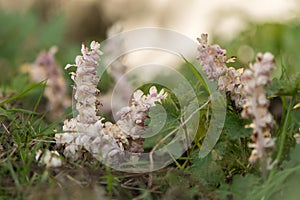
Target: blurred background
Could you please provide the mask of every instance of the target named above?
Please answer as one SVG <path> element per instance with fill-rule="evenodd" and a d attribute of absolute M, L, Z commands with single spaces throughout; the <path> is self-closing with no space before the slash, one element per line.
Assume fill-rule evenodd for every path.
<path fill-rule="evenodd" d="M 53 74 L 61 74 L 67 82 L 57 81 L 67 85 L 69 96 L 71 92 L 71 82 L 66 71 L 62 70 L 67 63 L 73 63 L 75 56 L 79 54 L 81 43 L 87 43 L 92 40 L 103 41 L 108 37 L 108 30 L 117 23 L 121 26 L 123 31 L 145 27 L 159 27 L 171 29 L 185 35 L 194 40 L 203 33 L 208 33 L 210 43 L 218 43 L 222 47 L 227 49 L 228 56 L 238 56 L 235 67 L 246 67 L 249 62 L 254 60 L 255 53 L 269 51 L 275 54 L 278 63 L 286 68 L 285 72 L 291 76 L 299 70 L 300 56 L 298 56 L 298 50 L 300 46 L 300 8 L 298 0 L 212 0 L 208 1 L 200 0 L 181 1 L 167 0 L 148 1 L 144 0 L 26 0 L 0 0 L 0 70 L 0 84 L 2 89 L 21 91 L 30 81 L 39 81 L 49 78 L 53 72 L 47 72 L 42 76 L 33 74 L 36 70 L 35 65 L 41 65 L 40 61 L 41 51 L 47 51 L 52 47 L 47 55 L 54 59 L 49 63 L 60 69 Z M 114 76 L 103 77 L 101 90 L 105 92 Z M 134 56 L 130 59 L 144 59 L 153 60 L 153 57 Z M 273 75 L 278 77 L 283 74 L 280 68 Z M 55 89 L 61 85 L 54 85 Z M 55 77 L 52 82 L 57 82 Z M 124 61 L 125 65 L 131 65 Z M 63 104 L 69 104 L 68 100 Z"/>
<path fill-rule="evenodd" d="M 217 0 L 205 1 L 199 0 L 183 1 L 159 0 L 155 1 L 135 0 L 70 0 L 66 1 L 60 0 L 0 0 L 0 21 L 1 25 L 0 34 L 0 65 L 2 72 L 0 76 L 2 82 L 12 77 L 17 72 L 11 69 L 16 68 L 20 63 L 33 61 L 40 50 L 49 48 L 56 44 L 59 48 L 58 59 L 63 65 L 71 60 L 76 53 L 80 43 L 92 40 L 105 40 L 107 29 L 115 23 L 120 22 L 124 30 L 128 30 L 141 27 L 163 27 L 177 31 L 195 40 L 204 32 L 210 34 L 210 39 L 227 46 L 231 45 L 229 49 L 230 54 L 236 54 L 243 64 L 253 59 L 253 54 L 258 50 L 262 51 L 269 50 L 276 54 L 283 53 L 290 54 L 286 57 L 288 64 L 293 64 L 300 58 L 294 57 L 288 51 L 295 50 L 300 42 L 298 38 L 299 22 L 299 5 L 297 0 L 256 0 L 250 1 L 242 0 Z"/>

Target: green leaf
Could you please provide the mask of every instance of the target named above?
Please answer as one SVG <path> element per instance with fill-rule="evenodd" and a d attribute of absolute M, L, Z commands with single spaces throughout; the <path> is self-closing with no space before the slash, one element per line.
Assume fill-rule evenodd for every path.
<path fill-rule="evenodd" d="M 230 188 L 230 192 L 231 191 L 233 195 L 233 199 L 238 199 L 236 200 L 243 199 L 247 199 L 251 196 L 248 195 L 253 191 L 258 187 L 259 187 L 261 183 L 261 179 L 251 174 L 247 174 L 247 175 L 243 177 L 244 176 L 237 175 L 233 177 L 233 182 Z"/>
<path fill-rule="evenodd" d="M 231 112 L 227 112 L 226 116 L 225 125 L 224 123 L 223 133 L 227 135 L 229 138 L 230 139 L 234 140 L 240 138 L 245 138 L 250 136 L 252 132 L 251 129 L 246 129 L 245 126 L 247 123 L 247 121 L 243 120 L 238 114 Z"/>
<path fill-rule="evenodd" d="M 212 154 L 210 152 L 206 157 L 202 158 L 198 158 L 198 152 L 195 152 L 192 157 L 191 163 L 192 161 L 193 165 L 186 170 L 191 173 L 193 177 L 197 178 L 200 182 L 210 185 L 217 185 L 221 182 L 222 182 L 225 177 L 224 178 L 224 173 L 220 165 L 212 158 Z"/>
<path fill-rule="evenodd" d="M 6 110 L 0 107 L 0 117 L 1 115 L 4 116 L 9 119 L 13 119 L 14 117 L 14 115 L 13 115 Z"/>
<path fill-rule="evenodd" d="M 146 120 L 146 124 L 149 125 L 149 129 L 147 129 L 146 134 L 146 138 L 144 143 L 143 146 L 144 149 L 148 149 L 154 147 L 157 142 L 159 141 L 169 133 L 173 130 L 178 127 L 180 123 L 179 121 L 179 117 L 180 113 L 178 109 L 176 104 L 170 96 L 168 96 L 166 100 L 162 101 L 162 105 L 158 104 L 157 106 L 151 108 L 149 114 L 150 119 Z M 167 143 L 174 137 L 170 137 L 166 142 Z"/>
<path fill-rule="evenodd" d="M 165 124 L 167 118 L 167 114 L 163 107 L 159 104 L 155 106 L 150 108 L 148 115 L 151 120 L 149 120 L 150 122 L 151 123 L 147 124 L 147 128 L 144 134 L 143 135 L 145 138 L 150 137 L 160 132 L 163 128 Z"/>
<path fill-rule="evenodd" d="M 6 111 L 9 112 L 15 113 L 20 112 L 26 114 L 35 115 L 39 114 L 36 112 L 24 109 L 10 109 Z"/>
<path fill-rule="evenodd" d="M 201 68 L 195 66 L 182 56 L 187 65 L 193 73 L 198 79 L 208 92 L 209 92 L 211 100 L 211 111 L 212 109 L 211 116 L 210 125 L 205 138 L 202 144 L 202 147 L 199 154 L 200 158 L 203 158 L 208 155 L 208 154 L 213 148 L 217 142 L 221 134 L 223 126 L 225 121 L 226 111 L 226 99 L 224 94 L 219 92 L 217 89 L 217 84 L 214 82 L 210 82 L 206 77 L 201 69 Z"/>
<path fill-rule="evenodd" d="M 208 86 L 212 86 L 207 83 L 209 82 L 204 74 L 200 68 L 198 69 L 183 56 L 182 57 L 187 65 L 193 73 L 205 88 L 211 95 L 212 93 L 211 88 Z"/>
<path fill-rule="evenodd" d="M 300 146 L 298 143 L 295 147 L 295 148 L 292 149 L 290 153 L 290 157 L 289 161 L 286 161 L 283 166 L 285 168 L 287 168 L 295 166 L 300 165 Z"/>
<path fill-rule="evenodd" d="M 286 77 L 283 79 L 274 78 L 272 81 L 271 85 L 267 88 L 267 92 L 268 96 L 289 96 L 293 95 L 299 90 L 300 82 L 300 73 L 296 73 L 296 74 L 288 78 L 289 77 Z"/>
<path fill-rule="evenodd" d="M 25 89 L 28 84 L 28 77 L 29 79 L 28 75 L 22 74 L 17 76 L 12 80 L 12 84 L 11 84 L 13 88 L 14 89 L 18 92 L 20 92 Z"/>
<path fill-rule="evenodd" d="M 295 175 L 295 173 L 298 174 L 299 179 L 300 166 L 295 166 L 297 167 L 289 168 L 285 169 L 282 171 L 277 172 L 272 178 L 272 179 L 268 181 L 263 185 L 261 187 L 257 187 L 257 189 L 253 188 L 251 193 L 247 199 L 252 200 L 261 200 L 262 197 L 267 200 L 272 200 L 277 196 L 277 199 L 286 199 L 284 196 L 287 195 L 285 191 L 288 187 L 289 183 L 289 179 Z M 278 196 L 279 194 L 280 198 Z"/>

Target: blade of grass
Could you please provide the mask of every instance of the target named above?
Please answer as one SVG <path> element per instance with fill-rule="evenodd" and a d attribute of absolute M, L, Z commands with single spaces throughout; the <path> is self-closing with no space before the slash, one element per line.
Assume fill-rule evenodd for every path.
<path fill-rule="evenodd" d="M 20 182 L 16 173 L 15 170 L 14 170 L 12 165 L 9 159 L 7 161 L 8 168 L 12 177 L 17 188 L 20 189 Z"/>
<path fill-rule="evenodd" d="M 42 91 L 41 91 L 37 100 L 34 106 L 33 111 L 33 112 L 37 112 L 36 111 L 40 103 L 43 96 L 46 85 L 46 81 L 43 81 L 41 85 Z M 31 114 L 29 118 L 31 120 L 29 120 L 31 123 L 32 125 L 32 122 L 34 115 Z"/>
<path fill-rule="evenodd" d="M 26 89 L 21 92 L 16 94 L 9 98 L 1 102 L 0 101 L 0 106 L 4 106 L 3 105 L 10 102 L 14 100 L 22 97 L 28 93 L 30 91 L 37 88 L 42 87 L 40 86 L 44 85 L 44 81 L 42 81 L 42 82 L 29 85 Z"/>
<path fill-rule="evenodd" d="M 296 95 L 294 95 L 291 100 L 288 108 L 287 111 L 284 122 L 281 133 L 280 137 L 280 144 L 278 152 L 275 159 L 279 164 L 282 157 L 282 155 L 284 150 L 286 137 L 288 128 L 290 123 L 291 113 L 293 109 L 293 105 L 295 101 L 296 97 Z M 270 181 L 274 175 L 275 171 L 276 168 L 274 166 L 270 173 L 268 180 L 269 183 Z"/>
<path fill-rule="evenodd" d="M 9 112 L 15 113 L 20 112 L 26 114 L 35 115 L 39 114 L 36 112 L 24 109 L 10 109 L 6 111 Z"/>
<path fill-rule="evenodd" d="M 208 92 L 210 93 L 208 94 L 212 94 L 212 92 L 210 88 L 207 83 L 206 78 L 203 74 L 202 72 L 201 74 L 201 69 L 198 69 L 191 63 L 182 55 L 182 57 L 187 65 L 193 73 L 204 87 L 207 91 Z"/>

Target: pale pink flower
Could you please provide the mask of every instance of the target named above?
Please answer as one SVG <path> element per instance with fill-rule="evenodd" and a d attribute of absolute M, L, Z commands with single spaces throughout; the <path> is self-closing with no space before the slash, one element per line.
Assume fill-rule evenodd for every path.
<path fill-rule="evenodd" d="M 57 133 L 55 137 L 57 144 L 64 147 L 64 155 L 69 159 L 75 161 L 81 158 L 87 152 L 100 161 L 115 162 L 119 162 L 124 151 L 128 151 L 134 153 L 140 153 L 144 151 L 142 146 L 145 139 L 141 138 L 146 128 L 145 121 L 148 117 L 149 109 L 167 97 L 167 93 L 162 90 L 158 93 L 156 87 L 151 87 L 148 96 L 139 90 L 133 94 L 132 105 L 121 109 L 119 113 L 120 118 L 115 125 L 109 122 L 102 123 L 103 118 L 97 115 L 97 111 L 100 109 L 98 96 L 101 92 L 96 88 L 99 78 L 96 73 L 99 66 L 99 61 L 101 53 L 99 43 L 92 42 L 90 51 L 83 45 L 81 51 L 83 55 L 76 57 L 76 65 L 67 65 L 66 68 L 73 66 L 77 67 L 77 71 L 70 74 L 75 83 L 74 87 L 75 91 L 76 108 L 78 112 L 77 116 L 69 120 L 64 121 L 63 129 L 64 133 Z M 138 154 L 135 154 L 134 159 L 138 159 Z"/>
<path fill-rule="evenodd" d="M 219 45 L 209 45 L 208 42 L 208 35 L 206 34 L 201 34 L 201 38 L 197 38 L 200 44 L 198 48 L 199 54 L 198 58 L 197 58 L 200 62 L 203 70 L 206 74 L 209 80 L 214 81 L 218 79 L 222 74 L 226 72 L 226 64 L 225 64 L 227 59 L 226 56 L 226 50 L 222 49 Z"/>
<path fill-rule="evenodd" d="M 226 63 L 235 62 L 235 57 L 227 59 L 226 54 L 226 50 L 222 49 L 219 45 L 209 45 L 207 40 L 208 34 L 202 34 L 200 39 L 198 40 L 200 44 L 198 48 L 199 53 L 198 60 L 200 60 L 201 65 L 203 70 L 207 76 L 210 81 L 218 81 L 218 90 L 226 92 L 227 96 L 234 102 L 237 109 L 241 109 L 242 106 L 245 102 L 244 96 L 241 93 L 241 76 L 243 73 L 243 68 L 237 69 L 231 67 L 227 68 Z"/>
<path fill-rule="evenodd" d="M 241 114 L 243 118 L 249 119 L 253 119 L 253 123 L 248 126 L 253 128 L 253 132 L 252 139 L 254 143 L 250 145 L 253 149 L 252 153 L 249 159 L 250 162 L 253 163 L 260 159 L 261 163 L 262 171 L 269 169 L 268 164 L 269 154 L 274 150 L 275 146 L 275 142 L 273 138 L 271 138 L 271 131 L 274 124 L 274 120 L 271 114 L 268 109 L 269 105 L 269 100 L 268 100 L 265 92 L 264 87 L 271 82 L 270 74 L 274 67 L 274 59 L 273 55 L 268 52 L 264 54 L 257 54 L 256 62 L 252 65 L 250 65 L 250 69 L 245 70 L 245 71 L 241 78 L 242 84 L 243 85 L 242 92 L 245 96 L 246 103 L 244 104 L 242 113 Z"/>

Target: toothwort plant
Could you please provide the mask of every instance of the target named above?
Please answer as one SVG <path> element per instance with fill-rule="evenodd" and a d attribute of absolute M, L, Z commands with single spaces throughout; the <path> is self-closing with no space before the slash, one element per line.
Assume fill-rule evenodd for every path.
<path fill-rule="evenodd" d="M 249 145 L 253 149 L 249 160 L 252 164 L 260 160 L 261 165 L 261 169 L 264 175 L 271 167 L 271 162 L 270 153 L 272 153 L 275 147 L 275 142 L 273 138 L 271 138 L 271 132 L 273 128 L 274 124 L 274 120 L 271 114 L 268 109 L 269 105 L 269 101 L 267 98 L 264 88 L 264 86 L 268 85 L 271 81 L 270 76 L 271 71 L 274 69 L 274 56 L 268 52 L 264 54 L 261 53 L 257 54 L 256 61 L 249 69 L 246 69 L 241 78 L 243 87 L 242 92 L 246 98 L 246 102 L 243 106 L 243 110 L 241 114 L 243 118 L 248 119 L 253 119 L 253 123 L 249 125 L 253 130 L 252 139 L 254 143 Z"/>
<path fill-rule="evenodd" d="M 133 95 L 131 106 L 122 108 L 118 113 L 120 119 L 114 124 L 110 122 L 103 122 L 104 118 L 97 115 L 101 105 L 99 100 L 100 92 L 97 87 L 100 78 L 97 74 L 97 69 L 99 66 L 99 61 L 102 54 L 99 43 L 93 41 L 90 46 L 91 50 L 83 45 L 81 50 L 82 56 L 76 56 L 76 65 L 67 65 L 66 69 L 73 66 L 77 67 L 76 72 L 71 72 L 71 77 L 75 84 L 74 88 L 75 92 L 74 97 L 76 101 L 76 108 L 78 115 L 71 119 L 64 121 L 63 129 L 63 133 L 57 133 L 55 136 L 56 142 L 58 146 L 63 146 L 65 157 L 73 161 L 82 158 L 85 153 L 89 153 L 98 160 L 113 163 L 118 163 L 123 157 L 124 151 L 128 151 L 133 153 L 132 159 L 136 160 L 143 149 L 142 145 L 144 140 L 142 136 L 146 128 L 145 121 L 148 117 L 149 108 L 154 106 L 163 99 L 167 98 L 167 94 L 162 89 L 159 93 L 154 86 L 150 88 L 150 95 L 145 95 L 141 90 L 137 90 Z"/>
<path fill-rule="evenodd" d="M 218 81 L 218 89 L 226 92 L 227 96 L 234 102 L 236 107 L 238 110 L 243 109 L 241 115 L 244 119 L 252 119 L 254 122 L 247 126 L 248 127 L 253 129 L 253 133 L 251 137 L 253 143 L 248 145 L 253 149 L 249 159 L 250 163 L 254 163 L 260 160 L 260 165 L 263 175 L 266 176 L 268 171 L 272 167 L 270 155 L 274 150 L 275 146 L 275 142 L 273 138 L 271 138 L 271 132 L 274 125 L 273 117 L 268 110 L 269 103 L 264 88 L 267 85 L 271 82 L 270 74 L 274 67 L 274 58 L 272 54 L 268 52 L 264 54 L 261 53 L 257 54 L 256 61 L 252 66 L 250 63 L 250 68 L 245 70 L 242 68 L 236 69 L 232 67 L 227 68 L 226 63 L 234 61 L 231 59 L 226 59 L 226 50 L 222 49 L 219 45 L 208 45 L 207 34 L 202 34 L 200 39 L 198 39 L 200 44 L 198 48 L 199 54 L 198 59 L 201 63 L 202 68 L 210 81 Z"/>
<path fill-rule="evenodd" d="M 231 67 L 227 68 L 226 63 L 230 63 L 235 61 L 235 57 L 230 57 L 232 58 L 227 59 L 226 54 L 226 50 L 222 49 L 219 45 L 208 45 L 208 34 L 202 34 L 200 39 L 198 38 L 200 44 L 198 48 L 199 54 L 198 59 L 201 63 L 202 69 L 205 73 L 210 81 L 218 81 L 218 89 L 225 92 L 235 104 L 237 109 L 241 109 L 245 101 L 244 97 L 241 93 L 241 87 L 242 89 L 241 80 L 241 75 L 243 72 L 243 68 L 237 69 Z"/>

